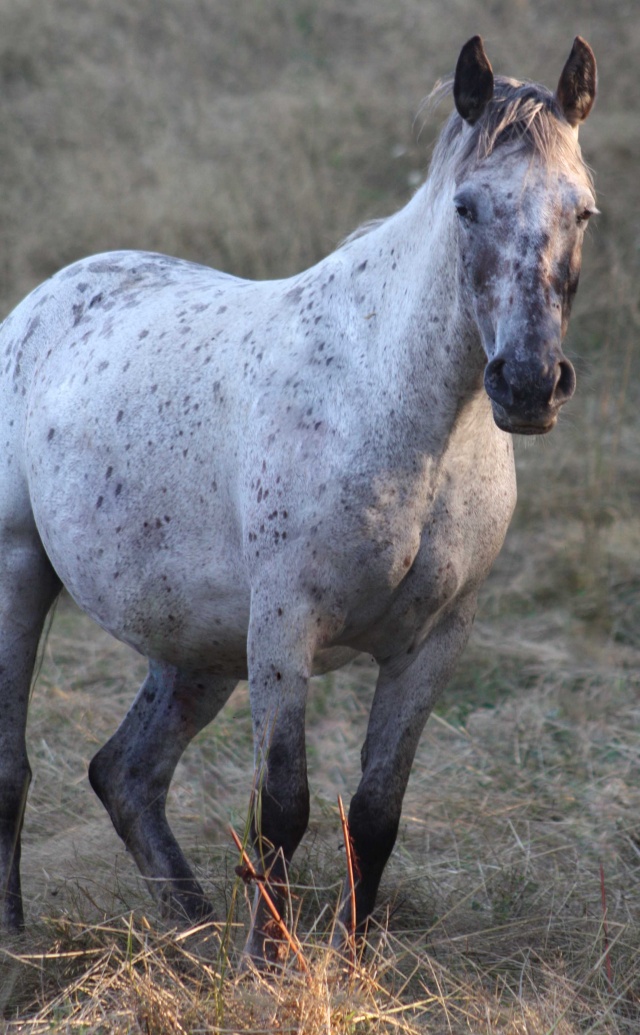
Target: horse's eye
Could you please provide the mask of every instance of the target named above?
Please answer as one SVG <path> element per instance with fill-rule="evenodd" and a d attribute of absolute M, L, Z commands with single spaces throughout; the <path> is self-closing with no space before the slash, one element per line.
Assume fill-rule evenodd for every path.
<path fill-rule="evenodd" d="M 459 203 L 461 204 L 456 204 L 456 211 L 459 217 L 464 220 L 471 221 L 472 217 L 471 210 L 466 205 Z"/>
<path fill-rule="evenodd" d="M 580 225 L 586 225 L 590 218 L 593 213 L 590 209 L 585 209 L 578 213 L 577 218 L 577 223 Z"/>

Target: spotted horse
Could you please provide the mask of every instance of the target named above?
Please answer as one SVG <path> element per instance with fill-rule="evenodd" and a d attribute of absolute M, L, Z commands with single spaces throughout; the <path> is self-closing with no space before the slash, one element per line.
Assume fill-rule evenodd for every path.
<path fill-rule="evenodd" d="M 584 231 L 595 206 L 592 180 L 581 157 L 577 131 L 595 101 L 596 65 L 590 46 L 577 37 L 554 94 L 540 85 L 494 76 L 479 36 L 464 45 L 451 83 L 455 109 L 441 132 L 425 183 L 397 214 L 364 228 L 318 264 L 289 279 L 251 283 L 180 259 L 134 251 L 102 254 L 72 264 L 34 290 L 0 328 L 0 906 L 4 929 L 23 927 L 19 847 L 30 773 L 24 738 L 32 673 L 45 618 L 62 586 L 98 624 L 148 658 L 148 676 L 118 730 L 92 760 L 88 777 L 164 912 L 197 922 L 211 909 L 166 820 L 165 803 L 175 766 L 192 738 L 217 715 L 240 679 L 248 678 L 255 743 L 252 845 L 282 909 L 287 867 L 308 825 L 309 807 L 305 745 L 305 709 L 310 675 L 338 668 L 362 651 L 375 657 L 379 671 L 349 824 L 359 871 L 354 904 L 358 932 L 365 931 L 383 870 L 396 839 L 405 788 L 421 731 L 469 636 L 478 592 L 502 544 L 516 499 L 512 434 L 547 434 L 576 387 L 574 369 L 561 350 L 579 274 Z M 281 951 L 260 898 L 256 899 L 246 951 L 251 960 L 273 962 Z M 350 925 L 352 891 L 345 885 L 337 933 Z"/>

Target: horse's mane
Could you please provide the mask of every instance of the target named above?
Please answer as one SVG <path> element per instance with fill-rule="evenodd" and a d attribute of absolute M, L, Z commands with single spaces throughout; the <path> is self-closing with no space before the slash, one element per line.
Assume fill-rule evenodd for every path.
<path fill-rule="evenodd" d="M 539 157 L 548 165 L 568 168 L 571 172 L 585 176 L 592 187 L 591 176 L 583 161 L 574 132 L 565 119 L 553 94 L 546 88 L 536 83 L 519 81 L 496 75 L 494 82 L 494 94 L 478 121 L 470 128 L 455 110 L 443 127 L 435 147 L 430 169 L 430 177 L 453 173 L 458 180 L 501 146 Z M 433 107 L 452 92 L 453 79 L 449 78 L 438 83 L 425 102 L 425 107 Z"/>

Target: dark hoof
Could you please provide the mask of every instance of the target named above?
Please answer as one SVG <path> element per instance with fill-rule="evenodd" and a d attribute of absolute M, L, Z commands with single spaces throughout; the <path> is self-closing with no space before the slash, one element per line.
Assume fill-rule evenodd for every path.
<path fill-rule="evenodd" d="M 160 902 L 160 913 L 164 920 L 173 920 L 183 925 L 195 926 L 202 923 L 216 920 L 214 908 L 203 893 L 178 893 L 168 890 L 162 894 Z"/>
<path fill-rule="evenodd" d="M 251 931 L 244 949 L 240 966 L 240 971 L 246 973 L 254 970 L 270 973 L 282 971 L 289 957 L 295 954 L 288 943 L 283 937 L 278 925 L 275 920 L 267 923 L 263 929 Z"/>

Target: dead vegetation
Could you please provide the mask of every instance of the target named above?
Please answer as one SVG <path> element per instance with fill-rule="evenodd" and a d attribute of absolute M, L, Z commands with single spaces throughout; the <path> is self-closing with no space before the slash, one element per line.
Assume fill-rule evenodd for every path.
<path fill-rule="evenodd" d="M 36 775 L 25 832 L 24 872 L 30 929 L 28 941 L 6 947 L 1 961 L 7 1031 L 157 1032 L 180 1031 L 417 1032 L 547 1033 L 635 1033 L 640 1018 L 639 779 L 640 674 L 624 648 L 600 647 L 581 659 L 564 638 L 557 613 L 484 620 L 448 697 L 427 728 L 412 774 L 398 843 L 385 877 L 368 956 L 354 971 L 346 970 L 327 948 L 345 862 L 337 801 L 356 787 L 358 754 L 372 690 L 373 669 L 364 662 L 316 681 L 308 718 L 313 823 L 293 866 L 293 918 L 288 921 L 302 943 L 304 973 L 291 957 L 286 975 L 270 981 L 237 976 L 237 967 L 248 916 L 248 892 L 234 872 L 239 860 L 227 824 L 243 829 L 251 764 L 250 727 L 246 688 L 240 688 L 230 706 L 190 749 L 178 771 L 171 803 L 172 819 L 220 916 L 220 924 L 189 931 L 167 930 L 88 786 L 85 773 L 89 757 L 118 721 L 130 698 L 131 656 L 64 600 L 59 608 L 33 705 L 30 754 Z M 498 605 L 495 580 L 487 597 L 488 610 Z"/>
<path fill-rule="evenodd" d="M 437 115 L 420 130 L 413 115 L 437 76 L 449 72 L 461 41 L 480 30 L 497 69 L 554 82 L 576 31 L 591 41 L 600 62 L 600 100 L 582 135 L 603 210 L 585 248 L 585 274 L 568 343 L 579 377 L 578 394 L 552 437 L 518 446 L 520 500 L 513 528 L 483 596 L 473 642 L 422 742 L 409 786 L 400 837 L 384 880 L 369 954 L 349 973 L 325 948 L 345 865 L 337 801 L 354 793 L 374 671 L 364 662 L 317 681 L 308 707 L 312 824 L 292 870 L 296 927 L 309 974 L 292 965 L 275 981 L 240 977 L 235 972 L 249 909 L 228 827 L 244 827 L 251 770 L 250 723 L 246 687 L 193 745 L 178 768 L 171 801 L 172 821 L 217 909 L 221 925 L 185 932 L 165 928 L 86 780 L 87 762 L 122 718 L 145 667 L 64 601 L 59 605 L 33 702 L 28 741 L 34 779 L 25 825 L 23 867 L 29 934 L 0 948 L 0 1010 L 8 1032 L 282 1032 L 329 1033 L 422 1032 L 487 1035 L 632 1035 L 640 1028 L 640 465 L 637 358 L 640 216 L 637 195 L 640 28 L 633 0 L 576 0 L 570 5 L 522 0 L 474 6 L 464 0 L 328 1 L 241 0 L 233 6 L 198 0 L 129 6 L 118 0 L 4 1 L 0 57 L 1 305 L 4 311 L 44 276 L 78 256 L 119 246 L 159 249 L 251 276 L 286 275 L 318 259 L 362 219 L 383 214 L 407 199 L 426 166 Z"/>

